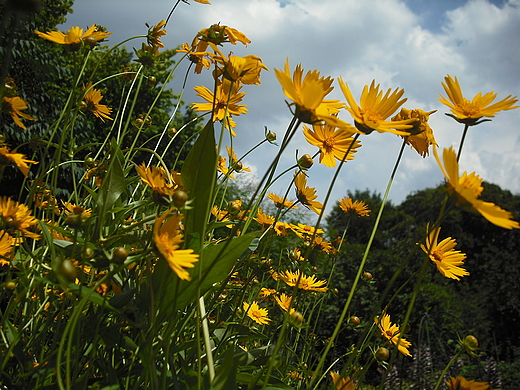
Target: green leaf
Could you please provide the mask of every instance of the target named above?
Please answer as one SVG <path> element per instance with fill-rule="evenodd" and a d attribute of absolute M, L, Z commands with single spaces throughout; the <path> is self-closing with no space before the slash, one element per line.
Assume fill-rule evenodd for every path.
<path fill-rule="evenodd" d="M 127 186 L 123 169 L 124 158 L 119 148 L 115 139 L 112 140 L 111 149 L 112 157 L 109 163 L 106 175 L 103 180 L 96 202 L 99 209 L 99 222 L 100 226 L 103 226 L 103 222 L 106 214 L 125 191 L 127 191 Z"/>
<path fill-rule="evenodd" d="M 185 228 L 186 246 L 193 249 L 197 252 L 200 252 L 200 247 L 190 240 L 190 235 L 194 233 L 198 233 L 200 237 L 205 237 L 205 231 L 209 218 L 216 179 L 216 169 L 218 157 L 216 150 L 213 123 L 211 118 L 204 128 L 187 157 L 183 166 L 181 174 L 183 185 L 189 192 L 189 196 L 192 201 L 192 208 L 186 211 L 184 221 Z"/>
<path fill-rule="evenodd" d="M 226 352 L 222 363 L 216 367 L 216 374 L 211 384 L 213 390 L 231 390 L 236 389 L 236 376 L 238 364 L 234 360 L 234 345 L 235 344 L 231 343 Z"/>

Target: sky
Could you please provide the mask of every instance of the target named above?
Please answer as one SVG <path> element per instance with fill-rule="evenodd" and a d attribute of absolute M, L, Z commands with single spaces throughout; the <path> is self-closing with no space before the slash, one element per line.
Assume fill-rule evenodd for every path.
<path fill-rule="evenodd" d="M 212 0 L 211 6 L 190 1 L 189 5 L 181 2 L 171 17 L 162 41 L 168 49 L 191 41 L 198 31 L 216 23 L 238 29 L 252 41 L 247 47 L 226 45 L 222 51 L 242 55 L 252 54 L 260 57 L 270 71 L 262 73 L 260 86 L 243 86 L 248 114 L 235 118 L 237 136 L 233 142 L 237 156 L 241 156 L 263 139 L 264 126 L 281 138 L 291 118 L 282 89 L 275 76 L 274 69 L 282 69 L 287 58 L 292 70 L 300 63 L 306 71 L 317 69 L 325 76 L 342 77 L 358 101 L 363 88 L 375 79 L 385 91 L 389 88 L 404 88 L 407 100 L 403 107 L 437 111 L 429 120 L 440 148 L 459 147 L 463 126 L 444 114 L 450 111 L 436 99 L 444 92 L 441 83 L 447 74 L 458 78 L 465 97 L 471 99 L 479 92 L 496 92 L 499 99 L 520 94 L 520 0 L 408 0 L 289 0 Z M 520 109 L 500 112 L 492 121 L 469 128 L 460 162 L 461 171 L 475 172 L 484 179 L 516 194 L 520 194 L 520 152 Z M 128 37 L 147 34 L 147 25 L 154 25 L 168 15 L 175 0 L 75 0 L 74 10 L 61 30 L 74 26 L 87 27 L 94 23 L 105 26 L 113 33 L 108 44 L 116 44 Z M 360 137 L 362 145 L 354 159 L 343 166 L 326 209 L 328 213 L 336 201 L 357 189 L 384 193 L 402 143 L 398 135 L 375 133 Z M 432 154 L 424 159 L 407 146 L 389 195 L 391 201 L 397 205 L 412 192 L 439 185 L 444 178 Z M 262 176 L 277 151 L 276 146 L 264 144 L 244 159 L 244 165 L 252 168 L 252 174 L 241 174 L 242 181 L 255 180 Z M 317 163 L 308 171 L 308 185 L 316 188 L 319 201 L 323 201 L 335 171 Z M 280 170 L 294 165 L 295 155 L 314 154 L 318 149 L 306 142 L 300 130 L 281 159 Z M 192 91 L 195 85 L 212 86 L 210 71 L 199 75 L 190 73 L 183 99 L 187 103 L 204 101 Z M 181 82 L 188 67 L 188 62 L 181 64 L 171 85 L 176 93 L 180 92 Z M 293 177 L 288 173 L 271 188 L 281 196 Z M 329 98 L 346 101 L 336 81 Z M 127 48 L 140 47 L 142 40 L 134 40 L 127 44 Z M 350 123 L 354 122 L 345 110 L 340 117 Z"/>

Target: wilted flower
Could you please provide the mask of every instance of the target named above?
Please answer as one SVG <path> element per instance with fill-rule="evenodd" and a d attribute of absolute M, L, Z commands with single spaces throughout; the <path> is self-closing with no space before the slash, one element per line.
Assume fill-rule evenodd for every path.
<path fill-rule="evenodd" d="M 162 20 L 154 26 L 153 27 L 149 29 L 147 36 L 147 41 L 148 45 L 153 46 L 164 48 L 163 44 L 160 40 L 162 36 L 166 35 L 166 30 L 164 30 L 165 24 L 166 26 L 166 21 Z"/>
<path fill-rule="evenodd" d="M 235 56 L 230 54 L 227 58 L 219 52 L 221 56 L 214 56 L 215 63 L 222 65 L 217 70 L 215 77 L 219 78 L 222 74 L 224 78 L 233 81 L 239 81 L 243 84 L 249 85 L 253 84 L 260 85 L 260 72 L 263 70 L 270 70 L 262 62 L 260 58 L 254 55 L 247 55 L 243 57 Z"/>
<path fill-rule="evenodd" d="M 406 143 L 412 146 L 422 157 L 426 157 L 430 145 L 438 146 L 435 140 L 433 132 L 427 121 L 429 120 L 429 115 L 433 114 L 436 110 L 428 112 L 418 109 L 409 110 L 403 107 L 398 114 L 391 119 L 394 121 L 399 121 L 414 118 L 417 120 L 411 123 L 413 127 L 407 131 L 411 133 L 407 136 L 402 136 L 406 138 Z"/>

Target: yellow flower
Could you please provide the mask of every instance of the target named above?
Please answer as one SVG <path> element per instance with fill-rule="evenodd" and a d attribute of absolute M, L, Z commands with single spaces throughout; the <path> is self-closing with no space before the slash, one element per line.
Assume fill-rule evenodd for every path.
<path fill-rule="evenodd" d="M 263 287 L 264 288 L 261 288 L 259 295 L 264 299 L 266 299 L 276 294 L 278 292 L 274 289 L 270 289 Z"/>
<path fill-rule="evenodd" d="M 449 237 L 438 243 L 438 239 L 440 231 L 440 227 L 430 231 L 426 239 L 426 245 L 420 244 L 421 249 L 427 254 L 434 263 L 441 274 L 445 277 L 460 280 L 460 277 L 469 275 L 469 272 L 459 266 L 464 265 L 464 260 L 466 259 L 466 255 L 460 251 L 454 249 L 456 245 L 456 240 Z M 429 225 L 426 229 L 429 230 Z"/>
<path fill-rule="evenodd" d="M 66 222 L 72 224 L 76 224 L 84 222 L 89 218 L 90 218 L 92 210 L 90 209 L 85 209 L 82 207 L 69 202 L 62 202 L 63 206 L 65 207 L 64 212 L 67 215 Z"/>
<path fill-rule="evenodd" d="M 272 320 L 268 318 L 268 310 L 264 308 L 260 308 L 257 302 L 255 300 L 250 304 L 246 302 L 243 302 L 243 310 L 247 312 L 248 317 L 259 324 L 269 324 Z"/>
<path fill-rule="evenodd" d="M 195 2 L 203 4 L 207 4 L 210 5 L 211 3 L 207 0 L 194 0 Z"/>
<path fill-rule="evenodd" d="M 288 231 L 290 228 L 290 224 L 289 224 L 285 222 L 278 222 L 280 221 L 276 222 L 274 227 L 275 233 L 279 236 L 286 236 L 288 235 Z"/>
<path fill-rule="evenodd" d="M 175 214 L 171 217 L 163 224 L 163 222 L 173 209 L 165 211 L 160 217 L 155 218 L 153 237 L 154 242 L 158 250 L 165 259 L 170 267 L 177 275 L 180 279 L 187 280 L 191 279 L 189 274 L 186 268 L 194 268 L 194 263 L 198 261 L 199 255 L 193 253 L 193 249 L 186 249 L 182 250 L 178 249 L 183 241 L 183 236 L 178 229 L 183 216 L 180 214 Z"/>
<path fill-rule="evenodd" d="M 293 101 L 290 105 L 295 105 L 295 110 L 294 114 L 301 122 L 312 124 L 317 122 L 324 121 L 330 125 L 342 128 L 349 128 L 349 125 L 335 116 L 344 105 L 337 100 L 328 100 L 324 99 L 333 89 L 332 85 L 333 79 L 330 77 L 321 77 L 318 70 L 308 71 L 303 79 L 303 70 L 301 65 L 297 65 L 292 77 L 292 79 L 288 59 L 286 59 L 284 71 L 275 68 L 275 73 L 278 80 L 281 85 L 286 97 Z"/>
<path fill-rule="evenodd" d="M 160 40 L 162 36 L 166 35 L 166 30 L 162 29 L 166 26 L 166 21 L 162 20 L 154 26 L 153 27 L 149 29 L 147 36 L 147 41 L 148 45 L 153 46 L 164 48 L 163 44 Z"/>
<path fill-rule="evenodd" d="M 203 98 L 208 103 L 193 103 L 192 106 L 196 111 L 202 111 L 213 112 L 213 121 L 216 122 L 217 120 L 224 121 L 226 128 L 230 129 L 235 127 L 235 122 L 231 119 L 231 115 L 238 115 L 245 114 L 248 110 L 245 105 L 239 105 L 238 103 L 242 101 L 246 93 L 240 92 L 241 87 L 240 83 L 233 83 L 225 78 L 223 81 L 218 83 L 216 96 L 207 88 L 203 86 L 197 86 L 193 88 L 197 93 L 197 95 Z M 214 109 L 213 107 L 213 103 L 215 103 Z"/>
<path fill-rule="evenodd" d="M 367 205 L 362 201 L 354 201 L 350 198 L 344 198 L 339 201 L 339 205 L 342 210 L 348 215 L 356 215 L 359 217 L 365 216 L 369 216 L 370 212 Z"/>
<path fill-rule="evenodd" d="M 99 103 L 103 97 L 99 89 L 91 88 L 91 83 L 90 83 L 83 87 L 87 91 L 81 104 L 81 108 L 88 111 L 92 112 L 95 116 L 99 118 L 104 122 L 104 118 L 111 120 L 113 119 L 109 116 L 112 110 L 112 109 L 104 105 Z"/>
<path fill-rule="evenodd" d="M 277 276 L 284 281 L 288 285 L 292 287 L 296 286 L 298 283 L 298 288 L 304 290 L 311 291 L 324 292 L 328 290 L 328 288 L 323 286 L 328 282 L 325 280 L 317 280 L 315 275 L 310 276 L 300 275 L 300 271 L 298 269 L 296 272 L 288 271 L 282 272 Z"/>
<path fill-rule="evenodd" d="M 272 216 L 266 214 L 260 209 L 258 209 L 257 216 L 253 219 L 256 221 L 260 224 L 263 225 L 263 231 L 265 227 L 265 226 L 269 226 L 273 224 L 275 222 L 275 218 Z"/>
<path fill-rule="evenodd" d="M 41 235 L 39 235 L 28 230 L 26 230 L 37 225 L 38 221 L 31 214 L 31 212 L 25 204 L 21 204 L 5 196 L 0 198 L 0 228 L 9 232 L 18 231 L 28 237 L 35 239 L 39 239 Z"/>
<path fill-rule="evenodd" d="M 163 167 L 154 166 L 147 167 L 143 162 L 142 165 L 134 167 L 139 175 L 144 183 L 145 183 L 156 193 L 163 196 L 167 196 L 172 195 L 177 186 L 173 184 L 168 181 L 168 175 L 166 171 Z"/>
<path fill-rule="evenodd" d="M 5 113 L 10 115 L 14 122 L 20 127 L 24 129 L 27 129 L 23 123 L 20 118 L 21 117 L 28 120 L 37 120 L 21 111 L 28 108 L 27 104 L 24 100 L 17 96 L 13 97 L 4 96 L 3 101 L 1 107 L 1 111 Z"/>
<path fill-rule="evenodd" d="M 83 32 L 84 30 L 79 27 L 72 27 L 67 31 L 67 35 L 59 31 L 53 31 L 46 33 L 35 31 L 36 34 L 42 38 L 43 38 L 62 45 L 67 45 L 78 46 L 83 40 L 90 39 L 99 42 L 103 40 L 108 37 L 111 33 L 109 32 L 99 31 L 99 27 L 94 24 L 85 32 Z"/>
<path fill-rule="evenodd" d="M 209 70 L 213 56 L 211 53 L 204 51 L 201 52 L 193 51 L 191 47 L 186 43 L 181 45 L 181 49 L 177 49 L 177 52 L 182 53 L 189 53 L 188 56 L 189 60 L 195 64 L 196 64 L 195 73 L 201 73 L 203 67 Z"/>
<path fill-rule="evenodd" d="M 296 311 L 295 310 L 292 306 L 293 306 L 293 297 L 284 293 L 283 293 L 279 296 L 281 297 L 275 296 L 275 299 L 278 304 L 284 311 L 289 312 L 289 314 L 291 314 Z"/>
<path fill-rule="evenodd" d="M 410 135 L 402 137 L 406 137 L 406 143 L 412 146 L 422 157 L 426 157 L 430 145 L 438 146 L 434 137 L 433 131 L 427 122 L 429 119 L 429 115 L 433 114 L 436 110 L 428 112 L 418 109 L 409 110 L 403 107 L 398 114 L 391 119 L 395 121 L 405 120 L 411 118 L 415 118 L 416 121 L 411 123 L 414 128 L 409 129 Z"/>
<path fill-rule="evenodd" d="M 352 135 L 358 131 L 355 128 L 349 125 L 349 127 L 340 128 L 324 123 L 312 124 L 313 130 L 304 125 L 303 130 L 306 140 L 311 144 L 320 148 L 320 158 L 319 162 L 328 167 L 336 167 L 336 159 L 340 161 L 354 160 L 354 154 L 361 145 L 360 141 L 354 141 Z M 344 157 L 348 149 L 348 156 Z"/>
<path fill-rule="evenodd" d="M 400 334 L 400 328 L 396 325 L 391 323 L 390 319 L 390 315 L 384 314 L 381 319 L 375 318 L 375 321 L 383 337 L 388 340 L 391 344 L 396 345 L 398 349 L 403 355 L 412 357 L 408 349 L 412 344 L 403 338 L 399 340 Z"/>
<path fill-rule="evenodd" d="M 274 202 L 276 207 L 280 209 L 282 208 L 295 209 L 298 207 L 291 201 L 285 199 L 287 198 L 282 198 L 279 196 L 273 193 L 268 193 L 267 197 L 273 202 Z"/>
<path fill-rule="evenodd" d="M 381 133 L 388 132 L 399 135 L 408 135 L 409 131 L 404 131 L 412 127 L 411 123 L 416 119 L 410 119 L 398 121 L 386 121 L 407 99 L 401 99 L 405 90 L 397 88 L 393 92 L 389 88 L 383 97 L 383 91 L 379 90 L 380 85 L 375 85 L 374 79 L 369 87 L 365 86 L 361 95 L 360 101 L 360 105 L 357 104 L 347 84 L 340 77 L 338 81 L 347 101 L 346 109 L 350 112 L 355 121 L 355 125 L 359 132 L 363 134 L 370 134 L 374 129 Z"/>
<path fill-rule="evenodd" d="M 261 84 L 260 79 L 260 72 L 264 69 L 268 71 L 269 69 L 263 64 L 261 59 L 254 55 L 248 55 L 244 57 L 234 56 L 230 54 L 228 59 L 215 47 L 221 56 L 214 56 L 215 62 L 222 65 L 222 68 L 218 68 L 216 75 L 216 77 L 223 75 L 225 79 L 232 81 L 239 81 L 243 84 L 250 85 L 254 84 L 259 85 Z"/>
<path fill-rule="evenodd" d="M 296 195 L 299 201 L 317 214 L 321 213 L 323 208 L 323 204 L 315 200 L 317 197 L 315 188 L 313 186 L 312 188 L 307 186 L 307 179 L 304 173 L 296 171 L 298 172 L 295 175 L 294 181 L 296 188 Z"/>
<path fill-rule="evenodd" d="M 462 176 L 459 176 L 459 167 L 454 149 L 451 146 L 450 149 L 444 149 L 443 154 L 444 167 L 435 148 L 434 149 L 434 155 L 444 175 L 448 180 L 449 190 L 455 192 L 458 197 L 457 205 L 464 207 L 469 206 L 478 212 L 490 222 L 500 227 L 508 229 L 516 228 L 520 228 L 519 222 L 512 220 L 513 216 L 510 212 L 503 209 L 491 202 L 486 202 L 482 200 L 478 199 L 483 190 L 482 183 L 483 179 L 474 173 L 468 175 L 465 171 Z"/>
<path fill-rule="evenodd" d="M 336 373 L 332 371 L 330 371 L 331 376 L 334 384 L 337 390 L 354 390 L 355 386 L 354 381 L 350 379 L 350 377 L 341 378 L 341 375 Z"/>
<path fill-rule="evenodd" d="M 323 229 L 320 228 L 316 229 L 315 227 L 307 225 L 300 223 L 296 224 L 298 225 L 293 224 L 289 224 L 291 229 L 295 234 L 301 238 L 304 238 L 305 235 L 310 236 L 318 234 L 322 234 L 324 233 Z"/>
<path fill-rule="evenodd" d="M 246 167 L 244 167 L 242 163 L 236 156 L 233 148 L 226 146 L 226 148 L 229 158 L 229 164 L 232 169 L 237 172 L 245 171 L 247 172 L 251 172 L 250 168 Z"/>
<path fill-rule="evenodd" d="M 446 382 L 446 386 L 451 390 L 486 390 L 490 389 L 489 382 L 477 382 L 472 380 L 470 381 L 466 380 L 464 377 L 458 376 L 456 377 L 452 377 Z"/>
<path fill-rule="evenodd" d="M 471 101 L 463 97 L 460 85 L 457 78 L 454 79 L 449 75 L 445 77 L 445 83 L 442 84 L 448 96 L 448 99 L 441 95 L 439 101 L 447 106 L 451 109 L 452 114 L 447 114 L 459 122 L 469 125 L 476 125 L 481 118 L 485 117 L 492 118 L 500 111 L 513 109 L 519 106 L 512 106 L 517 102 L 517 98 L 510 95 L 498 102 L 491 104 L 498 95 L 493 92 L 489 92 L 482 96 L 481 92 L 476 95 Z"/>
<path fill-rule="evenodd" d="M 37 164 L 38 162 L 30 160 L 25 159 L 24 155 L 20 153 L 11 153 L 8 147 L 4 146 L 0 148 L 0 167 L 8 166 L 10 163 L 14 163 L 18 167 L 25 177 L 28 177 L 28 173 L 29 169 L 28 163 Z"/>
<path fill-rule="evenodd" d="M 0 266 L 8 265 L 10 263 L 4 258 L 9 258 L 11 254 L 13 246 L 15 245 L 15 240 L 8 233 L 3 230 L 0 230 Z"/>

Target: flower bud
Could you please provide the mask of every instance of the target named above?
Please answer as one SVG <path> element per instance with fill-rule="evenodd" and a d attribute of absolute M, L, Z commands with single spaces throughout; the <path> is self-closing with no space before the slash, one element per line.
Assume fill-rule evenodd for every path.
<path fill-rule="evenodd" d="M 353 327 L 354 325 L 354 327 L 359 325 L 360 324 L 360 320 L 359 317 L 355 316 L 351 316 L 349 320 L 349 322 Z"/>
<path fill-rule="evenodd" d="M 271 131 L 270 131 L 266 134 L 266 138 L 269 142 L 273 142 L 275 141 L 277 136 L 275 135 L 277 134 Z"/>
<path fill-rule="evenodd" d="M 149 76 L 147 81 L 150 86 L 154 86 L 157 82 L 157 80 L 155 76 Z"/>
<path fill-rule="evenodd" d="M 475 336 L 471 335 L 467 335 L 461 343 L 462 347 L 466 350 L 467 353 L 473 356 L 475 356 L 476 355 L 475 351 L 478 350 L 478 344 L 479 346 L 478 340 Z"/>
<path fill-rule="evenodd" d="M 371 273 L 367 272 L 364 272 L 363 274 L 363 278 L 367 281 L 373 280 L 372 279 L 373 277 Z"/>
<path fill-rule="evenodd" d="M 314 163 L 312 158 L 309 154 L 305 154 L 299 159 L 298 160 L 298 165 L 301 167 L 305 169 L 309 169 L 313 164 Z"/>
<path fill-rule="evenodd" d="M 186 192 L 182 190 L 178 189 L 173 192 L 172 197 L 173 204 L 178 208 L 180 208 L 184 206 L 184 205 L 188 200 L 188 196 Z"/>
<path fill-rule="evenodd" d="M 303 323 L 304 319 L 304 318 L 301 312 L 295 310 L 290 313 L 291 320 L 291 324 L 298 327 L 299 326 Z"/>
<path fill-rule="evenodd" d="M 113 258 L 112 258 L 115 263 L 120 264 L 124 262 L 127 258 L 129 254 L 128 250 L 126 248 L 122 247 L 118 247 L 114 249 L 113 254 Z"/>
<path fill-rule="evenodd" d="M 390 355 L 390 353 L 388 349 L 383 347 L 380 347 L 376 352 L 375 356 L 378 361 L 385 361 L 389 359 Z"/>
<path fill-rule="evenodd" d="M 75 266 L 73 264 L 71 260 L 67 259 L 62 262 L 60 266 L 59 265 L 58 273 L 64 277 L 70 282 L 74 282 L 77 276 L 77 270 Z"/>

